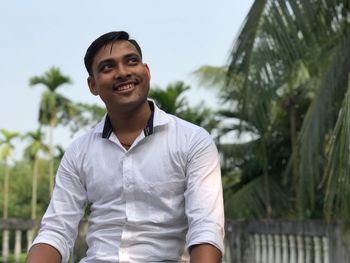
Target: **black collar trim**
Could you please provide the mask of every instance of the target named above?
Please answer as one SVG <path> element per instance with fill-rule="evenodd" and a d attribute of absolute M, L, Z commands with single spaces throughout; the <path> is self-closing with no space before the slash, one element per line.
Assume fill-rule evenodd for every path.
<path fill-rule="evenodd" d="M 149 101 L 148 101 L 151 111 L 151 115 L 144 130 L 143 131 L 145 136 L 149 136 L 149 135 L 153 134 L 154 113 L 154 106 L 153 102 Z M 107 139 L 109 138 L 113 131 L 112 125 L 109 117 L 107 113 L 104 125 L 102 134 L 102 138 Z"/>
<path fill-rule="evenodd" d="M 149 101 L 148 101 L 151 111 L 151 115 L 144 130 L 143 129 L 144 133 L 144 134 L 146 137 L 152 134 L 153 134 L 153 130 L 154 124 L 153 126 L 154 120 L 154 106 L 153 102 Z"/>
<path fill-rule="evenodd" d="M 113 131 L 111 122 L 109 117 L 107 113 L 106 117 L 103 130 L 102 134 L 102 138 L 107 139 L 109 138 Z"/>

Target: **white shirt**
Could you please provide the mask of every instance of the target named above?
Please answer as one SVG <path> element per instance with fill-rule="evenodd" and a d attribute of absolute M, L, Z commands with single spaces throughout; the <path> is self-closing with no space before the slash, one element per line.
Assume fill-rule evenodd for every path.
<path fill-rule="evenodd" d="M 92 203 L 89 219 L 89 227 L 86 241 L 88 246 L 87 256 L 80 261 L 85 263 L 144 262 L 189 262 L 188 248 L 194 244 L 208 243 L 213 245 L 223 252 L 224 218 L 221 177 L 218 153 L 211 137 L 204 129 L 162 111 L 155 106 L 153 115 L 146 130 L 140 134 L 128 150 L 124 149 L 111 129 L 108 117 L 104 118 L 95 128 L 73 142 L 68 148 L 62 160 L 56 176 L 56 184 L 50 204 L 43 218 L 40 231 L 33 244 L 46 243 L 54 247 L 60 252 L 63 262 L 67 262 L 77 234 L 78 224 L 84 213 L 84 208 L 87 202 Z"/>

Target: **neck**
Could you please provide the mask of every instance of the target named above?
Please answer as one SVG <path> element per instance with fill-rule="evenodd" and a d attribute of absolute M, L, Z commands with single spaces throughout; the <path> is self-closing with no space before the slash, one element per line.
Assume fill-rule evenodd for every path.
<path fill-rule="evenodd" d="M 109 116 L 112 124 L 113 130 L 116 133 L 120 132 L 125 133 L 132 132 L 136 130 L 143 130 L 146 126 L 151 114 L 151 110 L 148 104 L 148 102 L 144 104 L 139 108 L 131 112 L 118 112 L 108 111 Z"/>

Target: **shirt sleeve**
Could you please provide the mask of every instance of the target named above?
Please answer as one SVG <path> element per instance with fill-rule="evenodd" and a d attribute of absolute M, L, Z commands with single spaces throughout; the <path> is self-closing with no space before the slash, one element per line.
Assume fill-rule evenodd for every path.
<path fill-rule="evenodd" d="M 41 227 L 38 235 L 34 240 L 33 245 L 39 243 L 46 243 L 56 248 L 62 256 L 62 262 L 68 262 L 71 250 L 72 250 L 78 231 L 78 225 L 83 215 L 87 197 L 86 190 L 81 181 L 77 167 L 75 163 L 77 159 L 73 145 L 67 149 L 67 150 L 61 162 L 56 175 L 54 191 L 49 205 L 45 213 L 41 222 Z"/>
<path fill-rule="evenodd" d="M 187 170 L 186 168 L 187 186 L 185 193 L 185 209 L 188 220 L 189 227 L 186 239 L 188 249 L 194 245 L 206 243 L 213 245 L 220 250 L 223 255 L 224 251 L 224 215 L 223 198 L 221 176 L 219 155 L 216 147 L 210 135 L 202 128 L 191 140 L 188 157 Z"/>

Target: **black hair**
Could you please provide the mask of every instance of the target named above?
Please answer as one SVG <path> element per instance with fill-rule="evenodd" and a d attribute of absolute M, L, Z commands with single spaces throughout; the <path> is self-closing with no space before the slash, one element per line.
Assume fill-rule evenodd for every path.
<path fill-rule="evenodd" d="M 129 35 L 127 32 L 123 31 L 111 31 L 113 32 L 106 33 L 102 35 L 92 42 L 90 46 L 88 48 L 84 57 L 84 63 L 89 75 L 92 75 L 92 66 L 93 60 L 96 54 L 101 48 L 102 47 L 119 40 L 124 40 L 128 41 L 135 46 L 135 47 L 140 54 L 140 55 L 142 59 L 142 52 L 140 47 L 136 41 L 137 40 L 131 39 L 130 40 Z"/>

